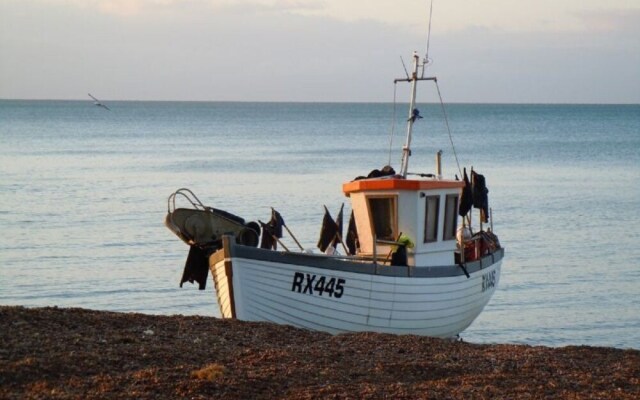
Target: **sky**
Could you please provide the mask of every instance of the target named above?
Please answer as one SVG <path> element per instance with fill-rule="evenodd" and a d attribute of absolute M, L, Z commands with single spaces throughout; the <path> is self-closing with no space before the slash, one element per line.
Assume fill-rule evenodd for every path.
<path fill-rule="evenodd" d="M 404 77 L 402 62 L 409 63 L 414 50 L 425 57 L 431 0 L 0 0 L 0 99 L 86 99 L 88 92 L 104 100 L 258 101 L 361 102 L 389 102 L 393 100 L 393 79 Z M 482 0 L 433 0 L 428 75 L 436 76 L 445 102 L 511 103 L 640 103 L 640 0 Z"/>

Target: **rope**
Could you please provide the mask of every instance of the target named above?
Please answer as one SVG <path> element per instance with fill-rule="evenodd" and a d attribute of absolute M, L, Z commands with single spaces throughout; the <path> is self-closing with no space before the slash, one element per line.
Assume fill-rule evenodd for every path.
<path fill-rule="evenodd" d="M 394 132 L 395 134 L 396 116 L 396 100 L 397 84 L 398 83 L 394 82 L 393 107 L 393 111 L 392 124 L 390 137 L 389 152 L 388 162 L 387 165 L 391 166 L 391 155 L 393 142 Z"/>
<path fill-rule="evenodd" d="M 445 123 L 448 133 L 449 138 L 452 148 L 461 179 L 462 179 L 462 170 L 461 170 L 458 158 L 452 138 L 451 132 L 446 111 L 437 80 L 435 82 L 440 102 L 443 113 L 445 119 Z"/>

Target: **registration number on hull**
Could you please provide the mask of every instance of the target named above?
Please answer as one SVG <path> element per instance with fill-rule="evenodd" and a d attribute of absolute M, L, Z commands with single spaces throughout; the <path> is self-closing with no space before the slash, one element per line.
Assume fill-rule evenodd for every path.
<path fill-rule="evenodd" d="M 494 270 L 489 272 L 482 275 L 482 292 L 484 292 L 495 287 L 496 283 L 496 271 Z"/>
<path fill-rule="evenodd" d="M 325 296 L 336 298 L 342 298 L 344 291 L 345 279 L 312 274 L 308 274 L 299 272 L 295 272 L 293 278 L 291 291 L 299 293 L 312 295 Z"/>

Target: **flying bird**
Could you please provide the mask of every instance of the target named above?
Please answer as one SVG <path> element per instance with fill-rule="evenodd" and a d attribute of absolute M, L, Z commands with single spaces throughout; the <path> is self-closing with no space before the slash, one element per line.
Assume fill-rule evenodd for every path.
<path fill-rule="evenodd" d="M 111 110 L 108 107 L 102 103 L 96 98 L 89 93 L 88 92 L 88 96 L 92 98 L 94 101 L 94 105 L 99 106 L 97 107 L 102 107 L 109 111 Z"/>

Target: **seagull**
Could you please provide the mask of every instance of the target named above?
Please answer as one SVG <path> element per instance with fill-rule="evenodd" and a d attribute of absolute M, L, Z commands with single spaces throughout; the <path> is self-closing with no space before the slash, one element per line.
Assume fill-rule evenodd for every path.
<path fill-rule="evenodd" d="M 94 101 L 94 105 L 105 108 L 106 110 L 111 111 L 107 106 L 103 104 L 96 98 L 89 93 L 88 92 L 88 96 L 92 98 Z"/>

